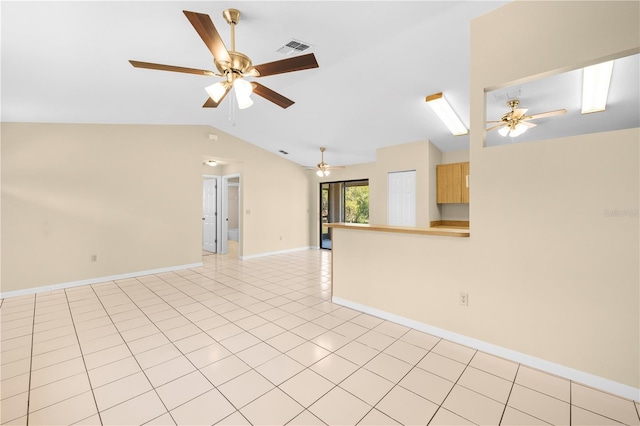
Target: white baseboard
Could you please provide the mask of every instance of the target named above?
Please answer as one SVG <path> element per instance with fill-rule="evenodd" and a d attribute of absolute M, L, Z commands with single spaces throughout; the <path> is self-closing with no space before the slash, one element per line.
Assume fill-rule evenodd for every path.
<path fill-rule="evenodd" d="M 433 326 L 384 311 L 334 296 L 332 300 L 333 303 L 347 307 L 430 334 L 457 343 L 506 359 L 577 382 L 635 401 L 640 401 L 640 389 L 588 373 L 538 358 L 519 352 Z"/>
<path fill-rule="evenodd" d="M 63 283 L 12 291 L 0 293 L 0 297 L 1 299 L 12 297 L 21 296 L 49 291 L 69 288 L 92 284 L 137 277 L 142 276 L 187 269 L 204 266 L 202 262 L 198 263 L 188 264 L 142 271 L 121 274 L 109 276 L 88 279 L 71 282 Z"/>
<path fill-rule="evenodd" d="M 273 255 L 284 254 L 293 252 L 302 251 L 314 248 L 315 247 L 309 246 L 305 246 L 307 247 L 302 247 L 270 252 L 260 253 L 252 255 L 244 256 L 242 256 L 238 257 L 242 260 L 252 259 L 257 258 L 271 256 Z"/>

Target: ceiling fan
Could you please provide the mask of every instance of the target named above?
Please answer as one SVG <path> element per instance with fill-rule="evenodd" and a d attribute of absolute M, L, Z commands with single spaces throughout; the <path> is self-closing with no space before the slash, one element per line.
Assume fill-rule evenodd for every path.
<path fill-rule="evenodd" d="M 134 67 L 211 76 L 225 77 L 223 81 L 214 84 L 206 88 L 209 97 L 203 106 L 205 108 L 216 108 L 233 87 L 240 110 L 253 105 L 250 95 L 254 93 L 270 101 L 283 108 L 290 106 L 295 102 L 258 83 L 246 81 L 245 77 L 262 77 L 319 67 L 313 53 L 257 65 L 252 65 L 251 58 L 235 50 L 235 27 L 239 21 L 240 13 L 237 9 L 225 9 L 222 15 L 231 28 L 231 51 L 227 49 L 209 15 L 187 11 L 183 12 L 212 54 L 215 65 L 219 73 L 207 70 L 129 60 Z"/>
<path fill-rule="evenodd" d="M 544 118 L 564 114 L 568 111 L 565 109 L 556 110 L 532 115 L 525 115 L 528 109 L 524 108 L 517 108 L 520 102 L 516 99 L 507 101 L 507 105 L 511 110 L 503 115 L 500 120 L 487 122 L 488 124 L 499 123 L 487 129 L 487 132 L 497 129 L 500 134 L 504 137 L 508 136 L 515 137 L 520 135 L 530 128 L 537 126 L 538 124 L 530 123 L 529 120 Z"/>
<path fill-rule="evenodd" d="M 344 166 L 332 166 L 324 162 L 324 153 L 326 148 L 322 147 L 320 148 L 321 154 L 321 162 L 314 167 L 307 167 L 307 169 L 312 170 L 316 170 L 316 174 L 320 177 L 327 176 L 329 175 L 331 170 L 338 169 L 344 169 Z"/>

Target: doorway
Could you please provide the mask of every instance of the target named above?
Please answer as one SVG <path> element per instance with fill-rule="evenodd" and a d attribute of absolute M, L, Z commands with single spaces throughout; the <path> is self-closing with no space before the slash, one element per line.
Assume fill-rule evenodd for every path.
<path fill-rule="evenodd" d="M 320 183 L 320 248 L 327 249 L 331 249 L 332 241 L 332 229 L 327 226 L 328 223 L 344 222 L 349 223 L 368 223 L 369 219 L 369 188 L 368 179 L 363 180 L 357 180 Z"/>
<path fill-rule="evenodd" d="M 221 252 L 224 254 L 239 255 L 240 233 L 240 201 L 241 197 L 240 184 L 240 175 L 223 176 L 223 206 L 222 237 L 222 248 Z"/>

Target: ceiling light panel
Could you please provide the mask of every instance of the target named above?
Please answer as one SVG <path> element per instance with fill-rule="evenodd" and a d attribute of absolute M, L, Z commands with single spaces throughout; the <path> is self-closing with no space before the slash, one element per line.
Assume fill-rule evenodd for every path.
<path fill-rule="evenodd" d="M 448 102 L 447 102 L 442 93 L 437 93 L 426 97 L 426 101 L 454 136 L 464 135 L 468 133 L 468 129 L 464 125 Z"/>
<path fill-rule="evenodd" d="M 606 109 L 606 105 L 610 84 L 613 66 L 613 61 L 609 61 L 584 68 L 583 73 L 582 114 L 604 111 Z"/>

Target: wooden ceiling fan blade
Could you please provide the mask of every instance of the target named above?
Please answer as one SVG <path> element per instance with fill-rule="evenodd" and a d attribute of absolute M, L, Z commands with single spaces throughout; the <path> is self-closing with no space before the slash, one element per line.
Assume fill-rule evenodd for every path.
<path fill-rule="evenodd" d="M 231 59 L 228 51 L 222 39 L 216 29 L 209 15 L 187 11 L 183 11 L 183 12 L 199 35 L 212 54 L 215 60 L 219 62 L 225 62 L 230 63 Z"/>
<path fill-rule="evenodd" d="M 204 103 L 203 108 L 217 108 L 217 107 L 224 99 L 229 92 L 232 86 L 230 84 L 226 89 L 226 90 L 220 99 L 217 103 L 210 97 L 208 97 L 206 102 Z"/>
<path fill-rule="evenodd" d="M 530 116 L 526 116 L 521 119 L 523 120 L 528 120 L 537 119 L 555 116 L 558 115 L 566 114 L 568 110 L 564 109 L 560 109 L 560 110 L 549 111 L 544 113 L 536 114 Z"/>
<path fill-rule="evenodd" d="M 502 127 L 507 123 L 502 123 L 491 127 L 485 130 L 487 131 L 487 132 L 498 129 L 498 128 Z"/>
<path fill-rule="evenodd" d="M 285 73 L 309 69 L 314 68 L 318 68 L 319 66 L 313 53 L 303 55 L 281 60 L 276 61 L 254 66 L 252 69 L 254 69 L 258 72 L 260 77 Z"/>
<path fill-rule="evenodd" d="M 253 93 L 254 93 L 268 100 L 285 109 L 294 104 L 294 101 L 291 100 L 268 88 L 260 84 L 255 82 L 251 82 L 253 89 Z"/>
<path fill-rule="evenodd" d="M 326 166 L 325 169 L 333 170 L 336 169 L 343 169 L 346 167 L 344 166 Z"/>
<path fill-rule="evenodd" d="M 185 67 L 168 65 L 153 63 L 132 60 L 128 60 L 134 67 L 175 72 L 187 73 L 199 75 L 209 76 L 213 76 L 218 75 L 212 71 Z"/>

